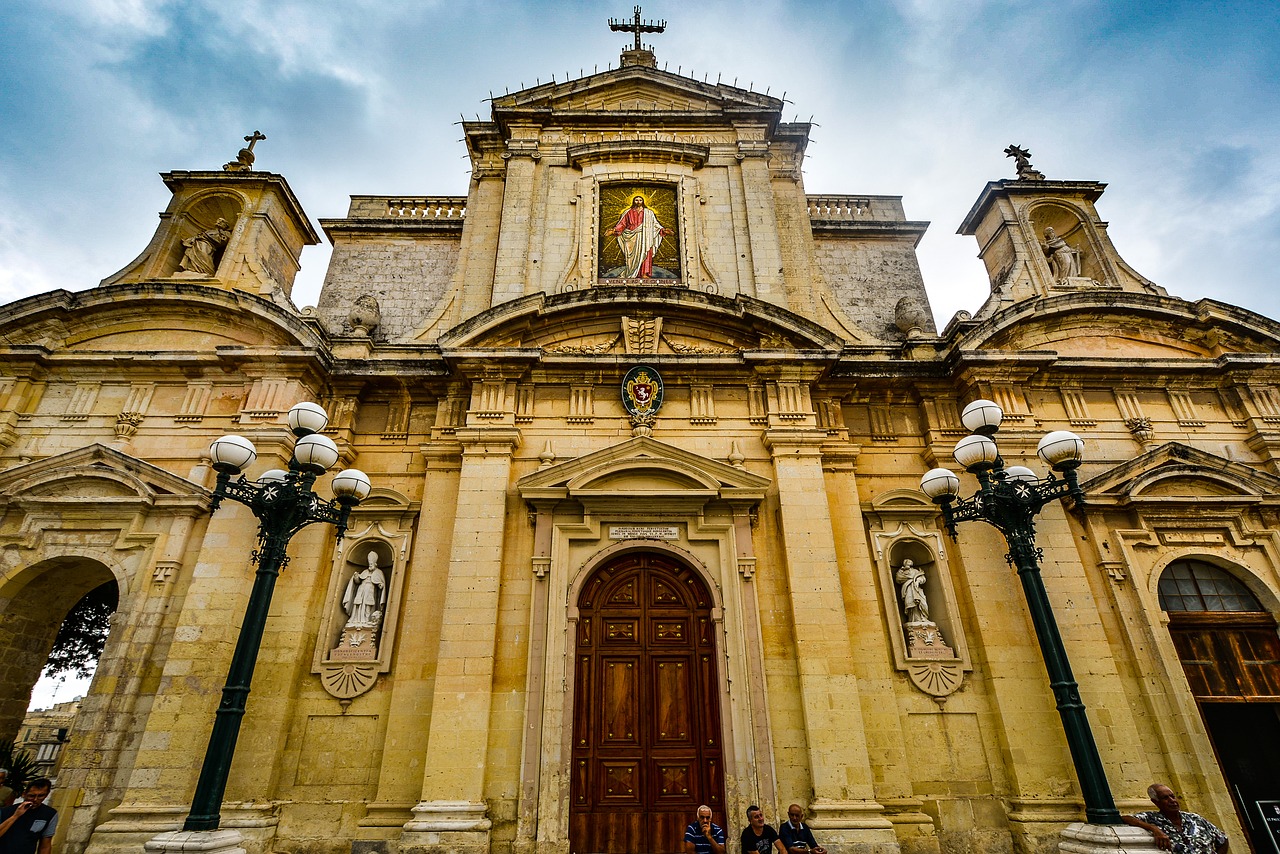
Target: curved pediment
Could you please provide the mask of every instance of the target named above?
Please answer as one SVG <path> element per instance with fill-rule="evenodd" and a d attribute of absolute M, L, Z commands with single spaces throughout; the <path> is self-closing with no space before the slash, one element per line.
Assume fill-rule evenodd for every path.
<path fill-rule="evenodd" d="M 1098 293 L 1088 292 L 1025 302 L 1011 307 L 966 331 L 957 344 L 963 350 L 1029 351 L 1054 352 L 1060 357 L 1128 360 L 1214 358 L 1227 353 L 1274 353 L 1280 346 L 1280 324 L 1249 311 L 1207 299 L 1193 303 L 1163 296 L 1114 292 Z"/>
<path fill-rule="evenodd" d="M 101 287 L 77 294 L 59 290 L 22 300 L 5 307 L 0 325 L 0 338 L 10 346 L 32 345 L 60 351 L 149 353 L 156 352 L 188 352 L 211 353 L 220 347 L 323 348 L 323 340 L 297 317 L 269 301 L 247 294 L 198 285 L 149 284 L 127 284 Z"/>
<path fill-rule="evenodd" d="M 630 354 L 735 355 L 746 349 L 839 350 L 845 342 L 835 334 L 806 319 L 771 304 L 740 295 L 733 299 L 681 288 L 605 286 L 549 296 L 539 293 L 497 306 L 444 333 L 438 341 L 443 348 L 504 349 L 541 349 L 545 355 L 585 356 Z"/>
<path fill-rule="evenodd" d="M 1198 505 L 1232 503 L 1261 503 L 1280 504 L 1280 478 L 1242 462 L 1231 460 L 1182 443 L 1170 442 L 1082 483 L 1087 504 L 1192 503 Z"/>

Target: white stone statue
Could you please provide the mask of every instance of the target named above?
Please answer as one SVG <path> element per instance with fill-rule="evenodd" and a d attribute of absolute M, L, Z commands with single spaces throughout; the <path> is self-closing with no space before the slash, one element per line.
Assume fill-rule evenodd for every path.
<path fill-rule="evenodd" d="M 1058 237 L 1053 227 L 1047 227 L 1045 231 L 1045 241 L 1042 246 L 1055 280 L 1060 282 L 1066 279 L 1080 276 L 1081 262 L 1081 252 L 1068 244 L 1065 239 Z"/>
<path fill-rule="evenodd" d="M 342 605 L 348 617 L 345 628 L 375 628 L 381 620 L 386 601 L 386 582 L 385 575 L 379 567 L 377 553 L 371 549 L 367 555 L 368 567 L 354 572 L 346 587 L 342 601 Z"/>
<path fill-rule="evenodd" d="M 930 623 L 928 603 L 924 590 L 927 575 L 922 568 L 915 566 L 912 559 L 905 559 L 896 572 L 895 579 L 900 585 L 900 594 L 906 623 Z"/>

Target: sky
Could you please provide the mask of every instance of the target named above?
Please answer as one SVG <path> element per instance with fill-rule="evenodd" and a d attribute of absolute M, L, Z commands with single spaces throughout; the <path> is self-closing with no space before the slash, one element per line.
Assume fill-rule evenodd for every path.
<path fill-rule="evenodd" d="M 1280 318 L 1275 269 L 1280 242 L 1280 3 L 948 0 L 689 2 L 650 0 L 643 17 L 666 20 L 667 32 L 649 37 L 661 68 L 786 96 L 785 118 L 815 121 L 803 177 L 809 193 L 902 195 L 908 218 L 932 222 L 918 250 L 925 283 L 939 327 L 958 310 L 978 310 L 990 289 L 974 242 L 954 232 L 987 182 L 1015 174 L 1003 151 L 1012 142 L 1030 149 L 1034 165 L 1050 179 L 1103 181 L 1110 186 L 1097 205 L 1120 255 L 1139 272 L 1183 299 L 1210 297 Z M 630 2 L 575 2 L 211 0 L 9 0 L 0 9 L 0 305 L 48 289 L 87 290 L 131 261 L 147 244 L 168 201 L 160 171 L 217 169 L 233 158 L 245 135 L 260 129 L 256 168 L 283 174 L 313 220 L 346 215 L 349 194 L 465 195 L 469 181 L 459 119 L 484 117 L 492 94 L 614 66 L 628 36 L 608 31 L 607 18 L 632 16 Z M 300 306 L 315 304 L 329 255 L 324 245 L 305 249 L 293 299 Z"/>
<path fill-rule="evenodd" d="M 1280 251 L 1280 4 L 1273 2 L 1018 2 L 971 0 L 684 2 L 650 0 L 643 17 L 666 20 L 667 32 L 649 37 L 662 67 L 787 97 L 785 117 L 816 122 L 805 168 L 807 192 L 902 195 L 908 218 L 932 223 L 918 250 L 926 287 L 940 326 L 958 309 L 977 310 L 990 289 L 973 238 L 954 233 L 987 181 L 1014 176 L 1013 162 L 1001 153 L 1012 142 L 1032 150 L 1032 163 L 1050 179 L 1097 180 L 1110 186 L 1097 206 L 1122 257 L 1140 273 L 1186 300 L 1211 297 L 1280 318 L 1274 262 Z M 217 168 L 234 157 L 244 135 L 260 129 L 256 168 L 283 174 L 313 220 L 345 215 L 350 194 L 464 195 L 469 181 L 458 119 L 487 116 L 488 96 L 616 63 L 628 36 L 608 31 L 608 17 L 631 17 L 632 5 L 619 2 L 546 2 L 219 0 L 7 0 L 0 16 L 0 304 L 53 289 L 85 290 L 132 261 L 145 247 L 169 198 L 157 172 Z M 305 249 L 294 296 L 299 307 L 316 302 L 329 256 L 325 245 Z"/>

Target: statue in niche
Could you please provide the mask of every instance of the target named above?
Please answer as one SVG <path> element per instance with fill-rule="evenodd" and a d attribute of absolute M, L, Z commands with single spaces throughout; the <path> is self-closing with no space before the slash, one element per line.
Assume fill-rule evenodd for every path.
<path fill-rule="evenodd" d="M 367 568 L 354 572 L 347 585 L 342 602 L 343 608 L 348 615 L 347 628 L 372 628 L 377 626 L 380 621 L 386 601 L 386 580 L 384 574 L 380 568 L 376 551 L 371 549 L 367 556 Z"/>
<path fill-rule="evenodd" d="M 366 566 L 355 570 L 347 581 L 341 600 L 341 606 L 347 618 L 337 645 L 330 653 L 330 660 L 373 660 L 378 657 L 379 645 L 379 631 L 384 618 L 388 592 L 386 575 L 379 564 L 379 557 L 376 548 L 371 548 L 366 555 Z"/>
<path fill-rule="evenodd" d="M 955 653 L 947 644 L 938 625 L 930 619 L 929 605 L 925 591 L 927 576 L 924 567 L 916 565 L 913 559 L 905 558 L 894 573 L 894 580 L 898 583 L 907 645 L 907 657 L 912 658 L 941 659 L 954 659 Z"/>
<path fill-rule="evenodd" d="M 213 228 L 205 230 L 190 238 L 185 239 L 182 243 L 185 250 L 179 265 L 179 271 L 210 276 L 214 275 L 218 261 L 231 235 L 230 226 L 226 219 L 219 217 Z"/>
<path fill-rule="evenodd" d="M 1045 240 L 1042 244 L 1042 248 L 1048 261 L 1054 279 L 1059 282 L 1081 276 L 1081 251 L 1070 246 L 1065 239 L 1058 236 L 1052 227 L 1047 227 L 1044 232 Z"/>
<path fill-rule="evenodd" d="M 899 585 L 903 611 L 907 623 L 929 623 L 929 612 L 927 599 L 924 589 L 927 576 L 922 568 L 916 566 L 910 558 L 904 560 L 894 576 Z"/>

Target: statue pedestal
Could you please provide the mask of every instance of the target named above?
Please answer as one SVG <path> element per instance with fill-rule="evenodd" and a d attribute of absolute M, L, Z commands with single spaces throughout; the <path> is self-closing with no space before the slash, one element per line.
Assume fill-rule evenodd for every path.
<path fill-rule="evenodd" d="M 1124 825 L 1098 825 L 1076 822 L 1067 826 L 1060 834 L 1059 851 L 1065 854 L 1156 854 L 1159 850 L 1156 846 L 1152 835 L 1143 829 Z"/>
<path fill-rule="evenodd" d="M 937 624 L 932 622 L 907 622 L 905 626 L 907 642 L 907 658 L 924 659 L 941 659 L 950 660 L 956 658 L 954 651 L 945 642 Z"/>
<path fill-rule="evenodd" d="M 246 854 L 246 850 L 240 844 L 245 840 L 239 831 L 232 829 L 219 829 L 210 831 L 176 831 L 159 834 L 144 843 L 144 851 L 148 854 Z"/>
<path fill-rule="evenodd" d="M 378 656 L 377 635 L 377 626 L 362 626 L 358 627 L 346 626 L 343 630 L 338 646 L 331 650 L 329 657 L 330 661 L 369 661 L 376 660 Z"/>

